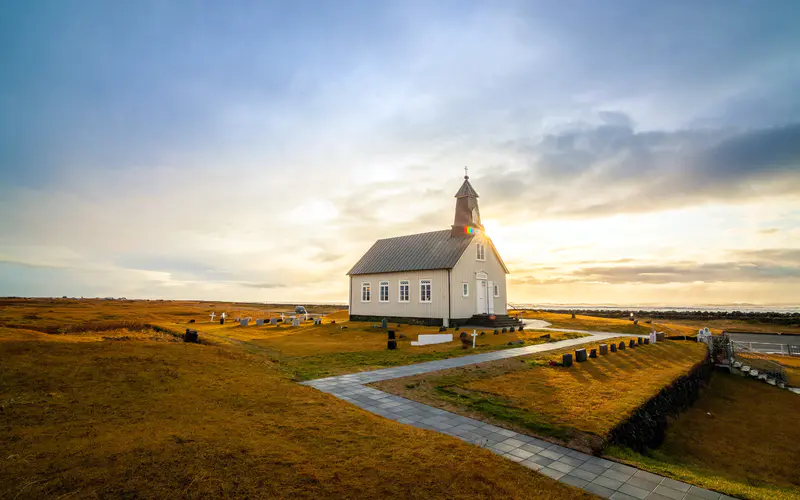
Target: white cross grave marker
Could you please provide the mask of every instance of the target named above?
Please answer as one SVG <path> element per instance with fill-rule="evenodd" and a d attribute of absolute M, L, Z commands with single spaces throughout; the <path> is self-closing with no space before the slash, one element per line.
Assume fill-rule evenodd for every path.
<path fill-rule="evenodd" d="M 212 322 L 214 321 L 215 313 L 216 312 L 212 312 L 210 316 L 210 321 Z"/>
<path fill-rule="evenodd" d="M 476 338 L 478 335 L 476 330 L 475 329 L 471 335 L 473 338 L 473 343 L 472 347 L 475 348 L 476 344 Z"/>

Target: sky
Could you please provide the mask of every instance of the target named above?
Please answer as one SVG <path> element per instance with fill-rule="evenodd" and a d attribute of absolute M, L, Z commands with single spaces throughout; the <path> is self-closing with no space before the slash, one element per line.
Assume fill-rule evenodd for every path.
<path fill-rule="evenodd" d="M 800 91 L 800 5 L 794 1 L 447 1 L 176 1 L 10 0 L 0 10 L 0 295 L 171 298 L 281 302 L 347 302 L 347 271 L 376 239 L 449 228 L 466 165 L 486 228 L 507 265 L 510 303 L 656 304 L 800 304 Z"/>

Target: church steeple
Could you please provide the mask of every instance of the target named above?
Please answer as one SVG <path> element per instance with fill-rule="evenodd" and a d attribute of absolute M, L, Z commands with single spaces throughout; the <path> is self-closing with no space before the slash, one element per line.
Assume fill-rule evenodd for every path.
<path fill-rule="evenodd" d="M 476 230 L 483 230 L 483 226 L 481 223 L 478 205 L 478 194 L 471 185 L 467 173 L 467 169 L 465 166 L 465 174 L 463 183 L 455 196 L 457 200 L 456 205 L 454 221 L 452 228 L 452 235 L 457 235 L 470 234 Z"/>

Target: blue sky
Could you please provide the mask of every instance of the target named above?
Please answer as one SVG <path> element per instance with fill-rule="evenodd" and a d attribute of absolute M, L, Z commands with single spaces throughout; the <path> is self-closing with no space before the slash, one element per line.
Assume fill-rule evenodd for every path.
<path fill-rule="evenodd" d="M 510 297 L 517 302 L 800 302 L 800 33 L 793 24 L 800 14 L 796 1 L 590 2 L 139 2 L 123 4 L 86 1 L 5 2 L 0 9 L 0 65 L 0 294 L 346 301 L 346 271 L 376 238 L 449 227 L 463 165 L 468 165 L 490 233 L 511 268 Z"/>

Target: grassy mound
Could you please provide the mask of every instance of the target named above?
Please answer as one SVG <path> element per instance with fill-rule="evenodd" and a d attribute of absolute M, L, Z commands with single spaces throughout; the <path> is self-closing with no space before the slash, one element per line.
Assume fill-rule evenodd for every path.
<path fill-rule="evenodd" d="M 377 417 L 327 395 L 287 380 L 271 361 L 230 346 L 199 345 L 146 340 L 124 342 L 101 340 L 106 331 L 89 340 L 86 335 L 52 335 L 18 329 L 1 329 L 0 340 L 0 497 L 7 498 L 408 498 L 587 498 L 591 496 L 448 436 L 417 429 Z"/>

